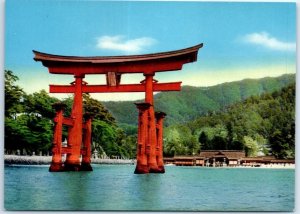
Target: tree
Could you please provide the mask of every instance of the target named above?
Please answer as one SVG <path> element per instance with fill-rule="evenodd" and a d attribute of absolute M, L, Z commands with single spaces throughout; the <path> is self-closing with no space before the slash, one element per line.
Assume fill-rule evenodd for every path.
<path fill-rule="evenodd" d="M 14 75 L 12 71 L 5 70 L 5 150 L 12 152 L 18 149 L 21 150 L 25 149 L 30 152 L 35 151 L 49 151 L 51 147 L 53 125 L 50 120 L 54 115 L 51 105 L 52 101 L 57 99 L 52 98 L 43 90 L 28 96 L 20 87 L 15 84 L 18 79 L 18 77 Z"/>
<path fill-rule="evenodd" d="M 291 137 L 293 136 L 284 132 L 286 131 L 276 129 L 270 138 L 270 144 L 272 149 L 272 153 L 278 158 L 282 158 L 280 159 L 287 158 L 294 158 L 295 156 L 295 144 L 294 137 Z"/>
<path fill-rule="evenodd" d="M 244 136 L 244 141 L 246 156 L 251 157 L 257 156 L 257 154 L 259 150 L 257 143 L 255 140 L 248 136 Z"/>
<path fill-rule="evenodd" d="M 181 140 L 179 131 L 175 127 L 168 129 L 165 130 L 164 153 L 168 156 L 182 155 L 186 154 L 187 149 L 184 144 Z"/>
<path fill-rule="evenodd" d="M 8 152 L 12 152 L 18 149 L 21 150 L 25 149 L 29 152 L 34 152 L 42 151 L 45 153 L 51 149 L 51 145 L 53 134 L 53 125 L 49 119 L 35 116 L 37 115 L 22 114 L 15 118 L 5 118 L 5 147 Z"/>
<path fill-rule="evenodd" d="M 31 142 L 31 150 L 36 152 L 41 151 L 45 153 L 51 150 L 53 137 L 53 122 L 49 119 L 44 117 L 32 116 L 30 118 L 29 116 L 28 126 L 32 134 L 33 138 Z"/>
<path fill-rule="evenodd" d="M 243 141 L 234 140 L 231 142 L 229 142 L 228 147 L 229 150 L 244 150 L 245 148 L 244 143 L 243 145 Z"/>
<path fill-rule="evenodd" d="M 200 145 L 197 141 L 197 137 L 195 136 L 191 136 L 191 137 L 188 144 L 187 143 L 188 154 L 193 155 L 199 154 L 200 150 Z"/>
<path fill-rule="evenodd" d="M 24 92 L 20 87 L 16 85 L 16 82 L 19 78 L 15 75 L 14 75 L 12 71 L 8 70 L 5 70 L 5 116 L 7 117 L 16 116 L 16 114 L 22 112 L 23 110 L 23 102 L 22 104 L 23 97 L 25 93 Z"/>
<path fill-rule="evenodd" d="M 46 118 L 53 119 L 55 115 L 55 111 L 52 107 L 52 103 L 53 104 L 59 101 L 58 99 L 50 96 L 49 95 L 45 90 L 41 90 L 38 92 L 36 92 L 32 94 L 26 95 L 25 96 L 24 102 L 25 106 L 25 112 L 28 114 L 38 114 Z"/>
<path fill-rule="evenodd" d="M 32 134 L 30 130 L 27 125 L 27 118 L 23 116 L 21 116 L 14 119 L 15 118 L 6 117 L 5 120 L 5 146 L 6 152 L 10 153 L 16 151 L 17 149 L 21 150 L 28 147 L 28 141 L 29 143 L 31 139 L 30 137 Z"/>
<path fill-rule="evenodd" d="M 98 100 L 91 98 L 92 97 L 88 94 L 83 94 L 83 103 L 84 111 L 90 113 L 94 115 L 94 119 L 97 119 L 105 122 L 112 125 L 116 125 L 116 123 L 115 119 L 111 114 Z"/>
<path fill-rule="evenodd" d="M 120 144 L 124 149 L 126 152 L 126 154 L 122 155 L 128 158 L 132 159 L 136 157 L 137 142 L 137 138 L 136 134 L 134 135 L 124 135 L 121 139 Z"/>
<path fill-rule="evenodd" d="M 112 126 L 103 121 L 96 119 L 94 119 L 92 125 L 92 133 L 93 141 L 97 146 L 97 144 L 101 145 L 104 149 L 104 151 L 106 147 L 107 149 L 107 145 L 114 142 L 116 138 L 116 129 Z"/>
<path fill-rule="evenodd" d="M 226 138 L 224 138 L 218 135 L 217 135 L 212 139 L 213 145 L 213 149 L 216 150 L 227 150 L 228 148 Z"/>
<path fill-rule="evenodd" d="M 198 140 L 201 146 L 201 149 L 204 150 L 208 150 L 212 149 L 212 146 L 209 140 L 208 141 L 208 137 L 206 133 L 204 132 L 206 131 L 202 131 L 200 135 L 199 134 L 199 138 Z"/>

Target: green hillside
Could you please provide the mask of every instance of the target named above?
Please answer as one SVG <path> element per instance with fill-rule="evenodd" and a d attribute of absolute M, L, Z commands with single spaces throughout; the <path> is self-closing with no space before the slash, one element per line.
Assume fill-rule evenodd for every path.
<path fill-rule="evenodd" d="M 194 120 L 186 123 L 170 125 L 164 129 L 164 152 L 165 156 L 186 155 L 198 154 L 200 150 L 244 150 L 247 156 L 268 155 L 273 155 L 278 158 L 295 158 L 295 152 L 295 83 L 293 83 L 273 93 L 265 93 L 259 96 L 252 96 L 242 101 L 229 106 L 222 111 L 201 116 Z"/>
<path fill-rule="evenodd" d="M 287 74 L 274 78 L 268 77 L 260 79 L 247 79 L 240 81 L 220 84 L 215 86 L 207 87 L 201 87 L 183 86 L 181 91 L 177 92 L 165 92 L 159 93 L 154 96 L 155 102 L 155 111 L 162 111 L 167 113 L 167 117 L 165 123 L 167 126 L 172 124 L 186 122 L 192 120 L 201 115 L 205 115 L 206 113 L 220 110 L 225 107 L 234 103 L 244 100 L 252 95 L 260 95 L 263 93 L 276 91 L 289 84 L 295 82 L 295 74 Z M 102 102 L 110 111 L 120 124 L 137 124 L 137 112 L 134 103 L 139 101 L 126 101 L 116 102 L 110 101 L 112 102 Z"/>

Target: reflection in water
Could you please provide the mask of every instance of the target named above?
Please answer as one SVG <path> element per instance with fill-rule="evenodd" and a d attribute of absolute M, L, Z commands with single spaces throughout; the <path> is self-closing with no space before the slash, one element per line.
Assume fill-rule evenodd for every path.
<path fill-rule="evenodd" d="M 92 172 L 69 172 L 49 173 L 47 167 L 39 167 L 25 166 L 21 167 L 5 166 L 4 192 L 5 208 L 9 210 L 139 210 L 160 211 L 167 210 L 178 211 L 182 210 L 189 211 L 292 211 L 294 206 L 295 170 L 289 169 L 219 169 L 192 167 L 167 167 L 166 174 L 147 174 L 141 175 L 133 174 L 135 166 L 101 165 L 95 165 Z"/>
<path fill-rule="evenodd" d="M 84 209 L 85 209 L 89 199 L 91 197 L 88 193 L 88 184 L 91 183 L 90 180 L 90 173 L 92 172 L 62 172 L 58 173 L 50 173 L 53 179 L 53 183 L 57 185 L 57 189 L 61 190 L 60 191 L 60 195 L 57 198 L 57 203 L 64 204 L 71 209 L 79 210 Z"/>
<path fill-rule="evenodd" d="M 156 206 L 161 207 L 161 202 L 162 202 L 161 198 L 162 182 L 162 177 L 166 175 L 164 174 L 134 174 L 132 178 L 134 183 L 136 184 L 134 189 L 135 201 L 135 205 L 136 209 L 143 210 L 154 210 Z M 141 204 L 136 202 L 141 201 Z"/>

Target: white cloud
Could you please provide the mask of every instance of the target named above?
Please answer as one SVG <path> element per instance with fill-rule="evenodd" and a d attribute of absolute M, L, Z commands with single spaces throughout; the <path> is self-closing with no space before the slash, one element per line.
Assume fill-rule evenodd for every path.
<path fill-rule="evenodd" d="M 151 46 L 156 43 L 156 40 L 152 38 L 148 37 L 143 37 L 129 40 L 125 40 L 124 36 L 120 35 L 116 35 L 118 36 L 104 36 L 97 38 L 97 43 L 96 47 L 100 49 L 116 50 L 131 53 L 138 53 L 142 51 L 145 47 L 147 47 Z"/>
<path fill-rule="evenodd" d="M 285 51 L 295 51 L 296 49 L 296 45 L 295 43 L 285 42 L 281 41 L 274 37 L 273 37 L 266 32 L 263 32 L 259 33 L 254 33 L 248 34 L 243 37 L 243 41 L 249 43 L 259 45 L 272 50 Z"/>

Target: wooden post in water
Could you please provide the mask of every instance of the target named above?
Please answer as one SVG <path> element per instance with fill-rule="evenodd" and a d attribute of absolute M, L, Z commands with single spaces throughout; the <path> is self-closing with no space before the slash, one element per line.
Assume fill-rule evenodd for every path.
<path fill-rule="evenodd" d="M 150 146 L 150 153 L 148 156 L 148 162 L 149 172 L 154 173 L 159 172 L 156 157 L 156 149 L 157 141 L 156 132 L 155 115 L 153 103 L 153 81 L 154 72 L 153 74 L 149 73 L 151 74 L 144 74 L 145 78 L 146 76 L 145 83 L 145 102 L 150 104 L 150 106 L 148 110 L 147 109 L 148 115 L 148 137 L 146 141 L 146 144 Z"/>
<path fill-rule="evenodd" d="M 75 86 L 74 101 L 71 114 L 71 118 L 72 118 L 74 122 L 72 127 L 69 128 L 68 139 L 69 137 L 68 143 L 68 147 L 69 147 L 71 152 L 67 154 L 65 165 L 65 171 L 79 171 L 80 169 L 80 157 L 81 153 L 82 135 L 82 120 L 83 114 L 82 116 L 83 111 L 82 96 L 82 80 L 84 77 L 84 75 L 75 75 L 75 79 L 74 86 Z"/>
<path fill-rule="evenodd" d="M 165 172 L 163 158 L 163 121 L 166 115 L 164 112 L 155 112 L 156 122 L 156 129 L 157 139 L 156 156 L 158 168 L 158 172 L 160 173 L 164 173 Z"/>
<path fill-rule="evenodd" d="M 137 152 L 137 163 L 136 168 L 134 172 L 136 174 L 142 174 L 149 173 L 148 160 L 147 156 L 148 156 L 146 149 L 146 141 L 148 134 L 148 112 L 150 105 L 149 103 L 135 103 L 139 111 L 138 122 L 138 133 Z"/>
<path fill-rule="evenodd" d="M 83 141 L 83 152 L 81 166 L 80 171 L 93 171 L 93 170 L 91 166 L 91 153 L 92 135 L 92 115 L 88 113 L 85 113 L 84 117 L 85 119 Z"/>
<path fill-rule="evenodd" d="M 63 111 L 66 106 L 65 104 L 60 103 L 56 103 L 52 105 L 53 107 L 56 111 L 56 115 L 54 119 L 54 124 L 55 122 L 54 129 L 54 133 L 52 149 L 52 161 L 49 170 L 51 172 L 56 172 L 63 171 L 62 160 L 62 135 L 63 115 Z"/>

